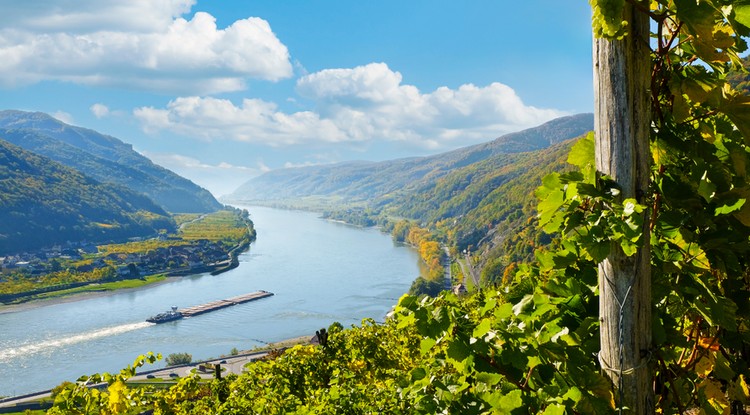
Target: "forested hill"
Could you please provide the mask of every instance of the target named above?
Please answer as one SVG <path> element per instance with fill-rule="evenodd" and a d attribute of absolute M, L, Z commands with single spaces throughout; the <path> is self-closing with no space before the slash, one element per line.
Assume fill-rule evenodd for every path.
<path fill-rule="evenodd" d="M 63 242 L 87 240 L 95 242 L 154 234 L 161 229 L 174 230 L 176 224 L 165 211 L 146 196 L 118 185 L 98 182 L 73 169 L 0 140 L 0 254 L 13 253 L 41 248 Z"/>
<path fill-rule="evenodd" d="M 593 114 L 580 114 L 553 120 L 537 127 L 505 135 L 492 141 L 432 156 L 379 162 L 355 162 L 275 170 L 250 180 L 226 199 L 237 201 L 266 201 L 292 199 L 314 196 L 345 200 L 349 202 L 370 201 L 380 198 L 388 198 L 396 193 L 403 194 L 430 186 L 435 180 L 456 170 L 493 157 L 539 150 L 581 135 L 593 129 Z"/>
<path fill-rule="evenodd" d="M 101 182 L 113 182 L 129 188 L 134 191 L 144 193 L 168 211 L 175 213 L 199 213 L 216 211 L 222 206 L 209 192 L 190 181 L 152 162 L 118 139 L 92 130 L 68 125 L 44 113 L 8 110 L 0 112 L 0 138 L 33 152 L 50 158 L 75 169 Z"/>
<path fill-rule="evenodd" d="M 750 71 L 750 56 L 746 56 L 743 60 L 743 67 L 745 68 L 746 72 L 734 71 L 729 74 L 727 78 L 731 85 L 736 88 L 742 91 L 746 94 L 750 94 L 750 74 L 746 71 Z"/>

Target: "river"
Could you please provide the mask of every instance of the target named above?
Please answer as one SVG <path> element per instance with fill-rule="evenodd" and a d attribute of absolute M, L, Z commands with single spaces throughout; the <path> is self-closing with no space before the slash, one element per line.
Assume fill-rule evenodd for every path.
<path fill-rule="evenodd" d="M 248 207 L 259 237 L 250 249 L 239 257 L 240 267 L 216 276 L 205 274 L 181 278 L 158 286 L 66 303 L 46 305 L 26 310 L 0 314 L 0 396 L 11 396 L 48 389 L 66 380 L 73 381 L 82 375 L 105 371 L 115 372 L 129 364 L 140 354 L 151 351 L 165 355 L 178 352 L 189 352 L 196 360 L 228 354 L 232 348 L 243 349 L 302 335 L 313 335 L 316 330 L 337 321 L 346 326 L 357 324 L 364 318 L 382 319 L 419 273 L 417 253 L 410 248 L 394 245 L 390 237 L 374 229 L 363 229 L 320 219 L 313 213 L 257 207 Z M 265 290 L 275 293 L 272 297 L 173 322 L 156 325 L 144 322 L 146 318 L 172 306 L 187 307 L 256 291 Z M 153 367 L 163 367 L 163 360 Z"/>

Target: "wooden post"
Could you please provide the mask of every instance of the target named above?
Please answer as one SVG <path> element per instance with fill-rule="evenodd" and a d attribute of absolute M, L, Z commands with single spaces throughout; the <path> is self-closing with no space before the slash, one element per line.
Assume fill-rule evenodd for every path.
<path fill-rule="evenodd" d="M 599 171 L 613 178 L 621 188 L 620 200 L 633 197 L 642 204 L 647 193 L 649 176 L 649 136 L 651 116 L 649 94 L 650 76 L 649 17 L 626 2 L 624 18 L 628 23 L 629 34 L 621 40 L 595 39 L 593 52 L 594 70 L 596 166 Z M 618 247 L 614 247 L 609 257 L 598 265 L 600 297 L 601 349 L 599 357 L 603 370 L 613 383 L 617 406 L 630 408 L 625 412 L 636 414 L 653 414 L 654 400 L 649 363 L 649 350 L 651 346 L 651 281 L 648 219 L 644 218 L 644 245 L 634 256 L 626 257 Z"/>

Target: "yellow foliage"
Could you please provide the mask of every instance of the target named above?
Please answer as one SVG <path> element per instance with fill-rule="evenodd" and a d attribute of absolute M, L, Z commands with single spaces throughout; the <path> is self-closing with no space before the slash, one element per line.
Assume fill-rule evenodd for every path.
<path fill-rule="evenodd" d="M 698 385 L 699 390 L 701 391 L 712 410 L 723 415 L 730 415 L 730 404 L 726 396 L 722 390 L 722 385 L 718 381 L 710 379 L 706 379 Z"/>
<path fill-rule="evenodd" d="M 108 390 L 109 394 L 107 408 L 111 414 L 118 414 L 125 413 L 128 408 L 128 403 L 127 394 L 128 390 L 126 385 L 121 381 L 119 380 L 109 386 Z"/>
<path fill-rule="evenodd" d="M 701 357 L 697 362 L 695 366 L 695 371 L 700 377 L 705 378 L 713 371 L 715 364 L 716 360 L 716 356 L 714 352 L 710 352 L 705 356 Z"/>

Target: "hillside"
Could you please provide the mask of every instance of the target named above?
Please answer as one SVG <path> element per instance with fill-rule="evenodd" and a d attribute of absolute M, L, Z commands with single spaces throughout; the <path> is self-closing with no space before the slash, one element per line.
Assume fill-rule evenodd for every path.
<path fill-rule="evenodd" d="M 390 199 L 394 193 L 410 193 L 428 187 L 438 179 L 453 171 L 493 157 L 504 157 L 512 164 L 513 154 L 539 150 L 583 134 L 593 128 L 593 116 L 589 114 L 580 114 L 553 120 L 537 127 L 505 135 L 492 141 L 432 156 L 379 162 L 351 162 L 328 165 L 274 170 L 248 181 L 227 197 L 227 200 L 247 202 L 268 201 L 318 196 L 335 199 L 343 199 L 349 202 L 373 201 L 380 198 L 386 200 Z"/>
<path fill-rule="evenodd" d="M 222 205 L 206 190 L 168 170 L 155 164 L 118 139 L 92 130 L 68 125 L 46 114 L 8 110 L 0 112 L 0 138 L 33 152 L 50 158 L 58 162 L 75 169 L 101 182 L 112 182 L 127 187 L 136 192 L 144 193 L 168 211 L 176 213 L 201 213 L 217 211 Z"/>
<path fill-rule="evenodd" d="M 22 149 L 0 139 L 0 254 L 30 250 L 71 240 L 76 241 L 86 240 L 97 242 L 153 234 L 161 229 L 174 230 L 175 224 L 165 211 L 146 196 L 115 184 L 101 183 L 57 162 Z"/>
<path fill-rule="evenodd" d="M 504 136 L 490 142 L 428 157 L 405 159 L 375 163 L 358 162 L 273 171 L 248 182 L 235 192 L 233 197 L 260 203 L 290 204 L 297 207 L 310 207 L 310 199 L 315 199 L 316 207 L 327 209 L 326 217 L 363 225 L 388 222 L 398 218 L 408 219 L 431 231 L 445 245 L 453 248 L 454 254 L 467 250 L 471 252 L 486 283 L 501 280 L 507 266 L 531 258 L 535 246 L 549 242 L 549 237 L 537 229 L 534 222 L 526 219 L 535 215 L 534 191 L 545 174 L 566 168 L 566 156 L 574 140 L 593 129 L 593 117 L 589 113 L 554 120 L 540 126 Z"/>
<path fill-rule="evenodd" d="M 743 66 L 746 72 L 733 71 L 727 77 L 727 79 L 732 86 L 742 91 L 746 94 L 750 94 L 750 74 L 746 71 L 750 71 L 750 56 L 746 56 L 743 60 Z"/>

